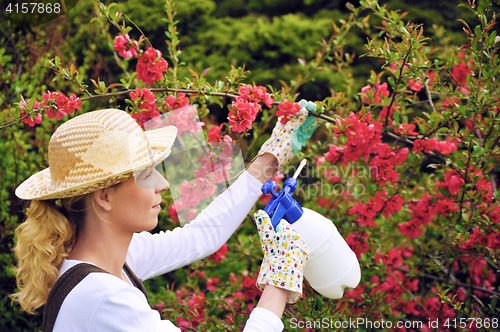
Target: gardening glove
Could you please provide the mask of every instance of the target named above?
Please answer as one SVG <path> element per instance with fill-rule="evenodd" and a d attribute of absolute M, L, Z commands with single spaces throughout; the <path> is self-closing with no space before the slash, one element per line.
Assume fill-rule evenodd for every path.
<path fill-rule="evenodd" d="M 271 285 L 288 290 L 290 291 L 287 302 L 294 303 L 298 301 L 302 296 L 303 276 L 303 268 L 310 254 L 310 250 L 307 247 L 304 241 L 290 224 L 283 218 L 274 231 L 269 215 L 264 210 L 259 210 L 254 214 L 261 242 L 261 246 L 264 253 L 264 257 L 256 283 L 257 287 L 262 291 L 265 285 Z"/>
<path fill-rule="evenodd" d="M 317 105 L 302 99 L 299 103 L 301 108 L 299 112 L 295 113 L 293 117 L 287 122 L 284 124 L 280 122 L 283 117 L 279 118 L 270 138 L 264 143 L 259 151 L 258 155 L 261 155 L 265 153 L 271 153 L 277 158 L 279 166 L 279 170 L 282 170 L 284 165 L 290 161 L 296 153 L 300 151 L 305 144 L 305 143 L 312 135 L 320 120 L 316 117 L 308 117 L 309 111 L 314 111 Z"/>

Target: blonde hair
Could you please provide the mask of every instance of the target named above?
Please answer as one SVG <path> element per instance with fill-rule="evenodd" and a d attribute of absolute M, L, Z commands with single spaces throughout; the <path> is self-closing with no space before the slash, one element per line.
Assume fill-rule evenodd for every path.
<path fill-rule="evenodd" d="M 12 299 L 20 304 L 21 308 L 27 312 L 33 314 L 35 310 L 45 304 L 51 289 L 57 280 L 60 267 L 63 261 L 71 252 L 76 239 L 79 223 L 85 219 L 85 210 L 93 196 L 93 192 L 85 195 L 64 199 L 59 202 L 52 200 L 36 200 L 31 202 L 26 212 L 27 218 L 15 231 L 17 242 L 14 250 L 18 263 L 15 269 L 19 292 L 11 295 Z"/>

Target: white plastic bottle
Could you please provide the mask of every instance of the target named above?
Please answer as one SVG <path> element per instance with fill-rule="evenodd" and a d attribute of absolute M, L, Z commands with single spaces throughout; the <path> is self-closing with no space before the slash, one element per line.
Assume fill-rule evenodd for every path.
<path fill-rule="evenodd" d="M 303 208 L 303 215 L 292 225 L 303 238 L 311 251 L 311 254 L 304 268 L 304 276 L 312 287 L 319 293 L 326 297 L 334 299 L 340 298 L 343 296 L 345 288 L 354 288 L 359 284 L 361 277 L 361 273 L 358 261 L 356 255 L 350 248 L 331 221 L 320 214 L 307 208 Z"/>

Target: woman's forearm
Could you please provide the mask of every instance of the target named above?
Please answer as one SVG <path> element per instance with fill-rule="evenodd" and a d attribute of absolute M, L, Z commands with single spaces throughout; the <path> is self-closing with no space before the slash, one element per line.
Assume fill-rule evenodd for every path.
<path fill-rule="evenodd" d="M 269 153 L 265 153 L 262 155 L 257 157 L 247 169 L 247 170 L 251 175 L 262 183 L 263 183 L 271 179 L 278 170 L 278 162 L 275 156 Z"/>
<path fill-rule="evenodd" d="M 290 291 L 270 285 L 266 285 L 264 289 L 263 293 L 257 305 L 257 306 L 268 310 L 274 313 L 277 317 L 281 318 L 285 308 L 288 297 Z"/>

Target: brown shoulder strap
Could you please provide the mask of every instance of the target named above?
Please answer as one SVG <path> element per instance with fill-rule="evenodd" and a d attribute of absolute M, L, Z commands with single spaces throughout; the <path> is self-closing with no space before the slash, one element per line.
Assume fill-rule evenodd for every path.
<path fill-rule="evenodd" d="M 43 314 L 42 332 L 52 332 L 60 308 L 65 298 L 73 288 L 91 272 L 95 272 L 108 273 L 104 270 L 91 264 L 81 263 L 74 266 L 67 271 L 59 278 L 50 292 L 46 303 L 44 307 Z"/>
<path fill-rule="evenodd" d="M 135 287 L 142 291 L 146 297 L 146 299 L 148 298 L 147 291 L 142 282 L 134 273 L 126 263 L 125 262 L 124 269 L 124 270 L 127 275 Z"/>
<path fill-rule="evenodd" d="M 85 263 L 79 263 L 68 270 L 59 278 L 50 292 L 46 303 L 43 310 L 43 315 L 42 332 L 52 332 L 60 308 L 65 298 L 75 286 L 89 274 L 93 272 L 108 273 L 108 272 L 94 265 Z M 142 282 L 132 271 L 126 263 L 123 268 L 125 272 L 135 287 L 136 287 L 144 293 L 147 299 L 147 292 Z"/>

